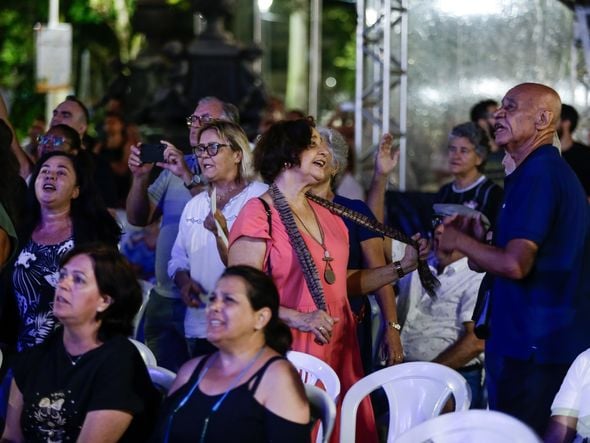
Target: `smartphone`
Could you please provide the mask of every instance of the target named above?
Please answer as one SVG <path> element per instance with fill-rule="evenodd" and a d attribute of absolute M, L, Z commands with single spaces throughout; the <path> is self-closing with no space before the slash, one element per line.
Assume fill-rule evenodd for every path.
<path fill-rule="evenodd" d="M 162 143 L 145 143 L 140 145 L 140 149 L 141 147 L 140 158 L 141 162 L 145 163 L 149 163 L 164 162 L 164 152 L 166 145 Z"/>

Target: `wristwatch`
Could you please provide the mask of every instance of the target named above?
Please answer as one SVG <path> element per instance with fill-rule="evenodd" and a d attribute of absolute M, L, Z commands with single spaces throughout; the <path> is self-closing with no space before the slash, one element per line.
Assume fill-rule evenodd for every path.
<path fill-rule="evenodd" d="M 186 189 L 187 188 L 189 190 L 201 184 L 201 178 L 199 177 L 200 176 L 196 174 L 192 176 L 191 180 L 188 184 L 184 183 L 183 183 Z"/>
<path fill-rule="evenodd" d="M 403 269 L 400 261 L 394 261 L 393 263 L 393 267 L 394 267 L 400 279 L 404 277 L 405 273 Z"/>
<path fill-rule="evenodd" d="M 388 321 L 387 323 L 388 327 L 390 327 L 399 331 L 401 330 L 401 325 L 399 323 L 392 321 Z"/>

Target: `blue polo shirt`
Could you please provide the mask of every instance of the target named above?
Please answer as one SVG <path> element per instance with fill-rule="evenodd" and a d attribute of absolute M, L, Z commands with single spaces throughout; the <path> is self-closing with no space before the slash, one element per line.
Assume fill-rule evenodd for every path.
<path fill-rule="evenodd" d="M 549 144 L 535 149 L 514 172 L 505 179 L 504 201 L 501 208 L 494 240 L 497 247 L 504 248 L 511 239 L 526 239 L 534 242 L 539 248 L 532 271 L 523 279 L 515 280 L 499 277 L 495 279 L 492 295 L 491 335 L 486 344 L 486 351 L 523 360 L 533 357 L 538 363 L 567 363 L 573 361 L 578 354 L 590 346 L 590 210 L 583 188 L 572 170 L 560 156 L 557 149 Z"/>

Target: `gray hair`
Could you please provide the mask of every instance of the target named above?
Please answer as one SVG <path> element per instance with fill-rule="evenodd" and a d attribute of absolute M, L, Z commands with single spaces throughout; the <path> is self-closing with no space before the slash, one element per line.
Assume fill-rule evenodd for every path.
<path fill-rule="evenodd" d="M 472 122 L 466 122 L 453 127 L 449 134 L 449 138 L 458 138 L 460 137 L 468 139 L 470 143 L 474 145 L 475 153 L 482 159 L 482 163 L 476 168 L 482 172 L 490 149 L 489 146 L 489 140 L 485 132 L 476 124 Z"/>
<path fill-rule="evenodd" d="M 227 120 L 237 124 L 239 124 L 240 118 L 239 114 L 239 110 L 233 103 L 225 102 L 214 96 L 207 96 L 202 98 L 198 101 L 197 106 L 208 103 L 215 102 L 220 103 L 222 107 L 223 113 L 223 117 Z"/>
<path fill-rule="evenodd" d="M 317 127 L 318 131 L 323 140 L 326 142 L 333 156 L 333 165 L 336 170 L 336 175 L 340 174 L 347 168 L 348 160 L 349 146 L 340 132 L 335 129 L 324 127 Z"/>

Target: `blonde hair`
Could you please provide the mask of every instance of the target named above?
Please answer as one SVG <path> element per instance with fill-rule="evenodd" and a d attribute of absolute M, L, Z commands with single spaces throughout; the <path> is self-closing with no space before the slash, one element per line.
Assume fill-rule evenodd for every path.
<path fill-rule="evenodd" d="M 241 151 L 242 155 L 242 159 L 238 168 L 239 178 L 243 180 L 249 180 L 255 175 L 253 170 L 251 149 L 246 135 L 242 128 L 237 124 L 229 121 L 219 120 L 214 120 L 214 121 L 204 125 L 199 129 L 197 140 L 200 142 L 201 135 L 208 130 L 213 130 L 217 133 L 219 137 L 224 138 L 228 141 L 230 148 L 234 151 Z"/>

